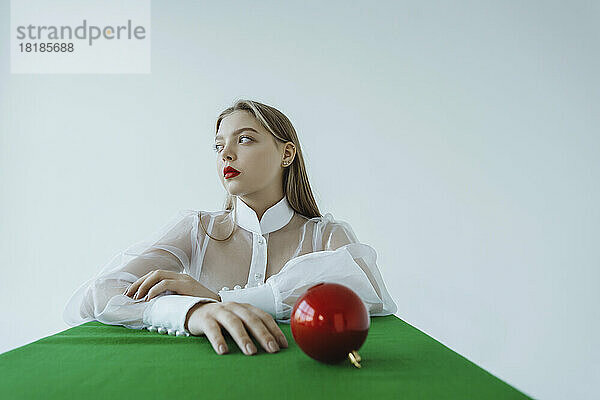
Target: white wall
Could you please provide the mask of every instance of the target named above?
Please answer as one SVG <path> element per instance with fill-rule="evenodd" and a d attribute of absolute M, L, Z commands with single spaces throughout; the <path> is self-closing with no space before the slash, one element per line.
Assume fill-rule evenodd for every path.
<path fill-rule="evenodd" d="M 398 316 L 529 395 L 546 399 L 584 399 L 599 394 L 593 383 L 600 375 L 597 333 L 599 327 L 599 184 L 599 7 L 597 2 L 429 2 L 421 4 L 393 2 L 295 5 L 278 3 L 152 2 L 152 73 L 148 75 L 10 75 L 8 55 L 9 1 L 0 2 L 0 184 L 0 302 L 0 353 L 68 328 L 61 319 L 62 307 L 74 289 L 118 251 L 150 234 L 182 208 L 220 210 L 225 193 L 217 178 L 211 143 L 216 116 L 237 98 L 252 98 L 280 108 L 295 124 L 305 152 L 311 181 L 321 210 L 351 223 L 360 239 L 378 250 L 380 269 L 399 308 Z"/>

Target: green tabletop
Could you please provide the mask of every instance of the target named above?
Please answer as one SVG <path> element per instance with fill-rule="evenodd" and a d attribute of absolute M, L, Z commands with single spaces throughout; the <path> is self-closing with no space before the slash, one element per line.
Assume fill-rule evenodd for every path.
<path fill-rule="evenodd" d="M 528 397 L 512 387 L 397 317 L 391 316 L 371 317 L 371 325 L 366 341 L 359 350 L 362 368 L 356 368 L 349 361 L 334 365 L 320 363 L 305 355 L 293 339 L 290 325 L 279 324 L 288 341 L 289 347 L 271 355 L 259 346 L 257 355 L 247 356 L 243 354 L 229 335 L 225 334 L 230 353 L 218 356 L 205 336 L 179 337 L 93 322 L 89 322 L 4 353 L 0 355 L 0 399 L 53 399 L 76 398 L 88 399 L 126 398 L 145 399 L 277 399 L 347 399 L 414 398 L 507 399 Z"/>

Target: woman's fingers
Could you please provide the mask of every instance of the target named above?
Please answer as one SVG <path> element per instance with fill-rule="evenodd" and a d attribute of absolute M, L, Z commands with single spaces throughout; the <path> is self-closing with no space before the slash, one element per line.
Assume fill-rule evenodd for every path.
<path fill-rule="evenodd" d="M 151 271 L 146 274 L 138 279 L 128 287 L 124 294 L 125 295 L 129 297 L 136 293 L 139 287 L 154 271 Z"/>
<path fill-rule="evenodd" d="M 169 279 L 165 279 L 154 285 L 148 292 L 147 297 L 145 300 L 148 301 L 155 297 L 161 293 L 167 290 L 176 291 L 176 286 L 178 282 L 175 280 Z"/>
<path fill-rule="evenodd" d="M 222 354 L 228 351 L 226 342 L 222 333 L 229 333 L 243 353 L 247 355 L 255 354 L 257 350 L 248 332 L 252 333 L 266 351 L 272 353 L 279 351 L 276 339 L 280 334 L 287 348 L 287 341 L 271 315 L 246 303 L 227 302 L 223 303 L 207 303 L 193 310 L 189 317 L 188 328 L 194 335 L 205 334 L 217 353 Z M 272 341 L 275 346 L 271 348 L 268 343 Z M 225 352 L 221 351 L 220 346 L 225 346 Z M 220 329 L 225 327 L 225 332 Z M 276 329 L 272 328 L 273 323 Z M 270 318 L 272 324 L 268 322 Z"/>
<path fill-rule="evenodd" d="M 128 290 L 128 295 L 135 294 L 131 297 L 136 300 L 143 298 L 152 287 L 162 280 L 173 277 L 177 273 L 170 271 L 160 270 L 156 270 L 150 272 L 143 277 L 139 279 Z M 137 284 L 137 290 L 135 286 L 133 286 Z"/>
<path fill-rule="evenodd" d="M 215 351 L 219 354 L 223 354 L 228 352 L 227 344 L 222 334 L 219 324 L 212 318 L 206 318 L 203 323 L 203 330 L 205 335 L 208 339 L 212 345 Z"/>
<path fill-rule="evenodd" d="M 251 355 L 255 354 L 257 350 L 256 347 L 245 329 L 244 324 L 236 314 L 226 309 L 221 309 L 214 317 L 230 334 L 237 344 L 240 349 L 247 355 Z"/>
<path fill-rule="evenodd" d="M 159 281 L 161 280 L 160 274 L 155 272 L 149 275 L 139 286 L 132 298 L 135 300 L 140 299 L 145 296 L 146 292 L 152 287 Z"/>
<path fill-rule="evenodd" d="M 280 347 L 288 348 L 288 344 L 287 340 L 285 336 L 271 315 L 263 310 L 257 307 L 247 303 L 243 304 L 247 308 L 259 317 L 260 317 L 263 323 L 270 332 L 272 336 L 276 338 Z"/>
<path fill-rule="evenodd" d="M 261 345 L 267 352 L 274 353 L 280 350 L 280 346 L 278 345 L 278 341 L 270 331 L 260 316 L 254 313 L 248 304 L 231 303 L 228 308 L 241 319 L 252 334 L 258 340 Z"/>

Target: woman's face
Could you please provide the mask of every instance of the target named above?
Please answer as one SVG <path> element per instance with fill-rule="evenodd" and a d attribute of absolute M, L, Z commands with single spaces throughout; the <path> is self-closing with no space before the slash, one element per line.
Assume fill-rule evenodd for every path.
<path fill-rule="evenodd" d="M 231 195 L 246 196 L 264 191 L 265 197 L 278 196 L 283 193 L 282 183 L 283 175 L 282 161 L 283 157 L 282 147 L 270 133 L 264 129 L 258 121 L 248 112 L 239 110 L 230 114 L 222 119 L 215 137 L 215 144 L 217 172 L 224 187 Z M 241 172 L 237 176 L 225 178 L 224 169 L 228 165 Z"/>

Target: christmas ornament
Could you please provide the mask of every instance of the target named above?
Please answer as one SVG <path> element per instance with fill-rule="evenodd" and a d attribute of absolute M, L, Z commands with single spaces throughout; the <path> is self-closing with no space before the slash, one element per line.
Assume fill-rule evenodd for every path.
<path fill-rule="evenodd" d="M 290 322 L 294 339 L 301 349 L 309 356 L 318 361 L 330 364 L 336 364 L 348 358 L 355 367 L 361 368 L 359 363 L 361 359 L 357 351 L 362 345 L 366 339 L 370 323 L 369 314 L 363 302 L 357 294 L 349 288 L 340 284 L 323 282 L 309 288 L 295 303 L 291 313 Z"/>

